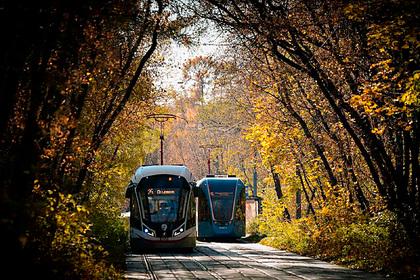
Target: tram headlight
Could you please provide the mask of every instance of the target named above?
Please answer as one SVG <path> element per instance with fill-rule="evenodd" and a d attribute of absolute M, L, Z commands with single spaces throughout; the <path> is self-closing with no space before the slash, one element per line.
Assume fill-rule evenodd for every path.
<path fill-rule="evenodd" d="M 149 228 L 145 225 L 143 225 L 143 232 L 150 236 L 154 236 L 153 237 L 155 236 L 155 231 Z"/>
<path fill-rule="evenodd" d="M 182 225 L 181 227 L 175 230 L 173 234 L 173 236 L 179 236 L 177 235 L 181 234 L 184 230 Z"/>

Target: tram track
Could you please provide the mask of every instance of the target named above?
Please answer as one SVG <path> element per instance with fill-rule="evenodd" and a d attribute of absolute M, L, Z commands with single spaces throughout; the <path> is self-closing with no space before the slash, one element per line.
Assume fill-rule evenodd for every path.
<path fill-rule="evenodd" d="M 218 247 L 223 249 L 224 250 L 237 255 L 238 257 L 247 259 L 248 261 L 247 262 L 259 264 L 260 266 L 272 269 L 296 278 L 307 280 L 311 280 L 309 278 L 302 276 L 292 272 L 270 265 L 267 264 L 258 260 L 234 251 L 225 247 L 219 243 L 218 242 Z M 258 271 L 262 273 L 268 277 L 274 279 L 281 280 L 284 278 L 282 277 L 280 278 L 267 272 L 264 270 L 259 268 L 254 265 L 250 265 L 244 262 L 245 261 L 240 261 L 233 259 L 233 258 L 222 251 L 213 249 L 214 248 L 208 247 L 206 248 L 226 257 L 232 261 L 241 264 L 241 265 Z"/>
<path fill-rule="evenodd" d="M 127 264 L 128 271 L 125 279 L 138 280 L 156 279 L 163 280 L 220 280 L 224 279 L 247 280 L 267 280 L 271 279 L 282 280 L 320 280 L 329 279 L 352 280 L 362 279 L 385 280 L 382 276 L 359 271 L 355 271 L 307 257 L 300 256 L 292 253 L 277 250 L 264 246 L 252 244 L 234 243 L 199 242 L 192 253 L 155 251 L 151 253 L 136 254 L 128 255 Z"/>
<path fill-rule="evenodd" d="M 211 279 L 208 277 L 205 278 L 201 275 L 200 277 L 200 272 L 204 272 L 210 276 L 214 279 L 223 280 L 224 278 L 216 272 L 211 270 L 210 268 L 205 265 L 200 261 L 196 259 L 191 255 L 183 256 L 183 259 L 179 258 L 179 256 L 175 255 L 174 256 L 174 257 L 180 264 L 194 275 L 195 279 Z M 193 264 L 201 270 L 197 272 L 197 270 L 193 269 L 192 269 L 187 265 L 188 261 Z M 196 248 L 194 252 L 197 252 Z"/>
<path fill-rule="evenodd" d="M 253 265 L 248 264 L 247 262 L 251 262 L 256 263 L 262 266 L 286 273 L 290 276 L 296 277 L 300 279 L 309 279 L 263 263 L 260 261 L 226 248 L 218 244 L 218 247 L 238 256 L 234 258 L 220 250 L 216 250 L 210 246 L 200 247 L 195 247 L 193 255 L 185 255 L 180 258 L 180 255 L 172 254 L 172 257 L 188 271 L 193 275 L 195 279 L 209 279 L 211 278 L 201 276 L 194 270 L 186 264 L 186 260 L 188 260 L 201 270 L 207 274 L 213 279 L 221 280 L 225 279 L 226 274 L 222 275 L 214 270 L 214 266 L 220 265 L 224 267 L 229 271 L 237 273 L 241 279 L 254 279 L 251 277 L 246 275 L 240 269 L 246 267 L 252 270 L 260 272 L 268 278 L 266 279 L 274 279 L 281 280 L 283 279 L 271 274 L 264 270 Z M 142 259 L 144 264 L 145 272 L 150 280 L 155 280 L 160 279 L 154 270 L 151 262 L 147 254 L 143 254 Z M 208 262 L 212 264 L 213 268 L 205 264 L 196 258 L 198 257 L 205 257 Z M 223 261 L 214 256 L 223 257 L 229 261 Z M 238 260 L 238 258 L 247 259 L 244 261 Z M 158 257 L 162 257 L 160 253 Z M 238 269 L 237 263 L 240 265 Z M 235 267 L 230 264 L 235 264 Z"/>
<path fill-rule="evenodd" d="M 144 264 L 145 269 L 147 274 L 151 280 L 157 280 L 159 279 L 155 272 L 154 273 L 153 268 L 146 254 L 143 254 L 142 256 Z"/>
<path fill-rule="evenodd" d="M 216 279 L 221 280 L 225 279 L 217 273 L 211 270 L 201 262 L 193 258 L 195 257 L 191 256 L 191 260 L 199 266 L 202 270 L 207 272 L 208 273 L 213 277 Z"/>
<path fill-rule="evenodd" d="M 198 246 L 194 249 L 199 253 L 207 257 L 211 260 L 224 266 L 228 269 L 231 270 L 233 270 L 241 276 L 241 279 L 251 279 L 243 274 L 241 271 L 229 265 L 218 260 L 210 254 L 207 253 L 202 250 L 200 250 Z M 224 278 L 215 272 L 213 271 L 214 272 L 210 271 L 207 267 L 207 270 L 213 273 L 216 273 L 216 275 L 219 277 L 216 279 L 224 279 Z M 194 261 L 198 262 L 200 261 L 196 260 Z M 207 248 L 211 250 L 213 249 L 211 249 L 207 247 Z M 201 265 L 205 267 L 202 263 Z M 216 253 L 218 253 L 217 252 L 213 250 Z"/>

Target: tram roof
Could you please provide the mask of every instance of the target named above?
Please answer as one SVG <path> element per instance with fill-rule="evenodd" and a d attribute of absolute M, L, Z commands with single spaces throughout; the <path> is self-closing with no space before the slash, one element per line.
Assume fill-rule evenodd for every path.
<path fill-rule="evenodd" d="M 184 177 L 188 182 L 193 182 L 194 178 L 191 172 L 186 166 L 182 165 L 152 165 L 148 166 L 142 166 L 137 169 L 131 180 L 133 184 L 138 184 L 142 178 L 155 175 L 172 175 Z"/>
<path fill-rule="evenodd" d="M 209 181 L 238 181 L 243 183 L 242 180 L 234 175 L 207 175 L 207 176 L 200 179 L 197 183 L 197 185 L 201 184 L 202 182 Z"/>

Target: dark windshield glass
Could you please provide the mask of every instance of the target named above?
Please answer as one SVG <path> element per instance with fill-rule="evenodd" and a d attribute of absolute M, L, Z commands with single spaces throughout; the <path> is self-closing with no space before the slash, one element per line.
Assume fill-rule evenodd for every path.
<path fill-rule="evenodd" d="M 188 185 L 185 179 L 176 176 L 164 175 L 157 175 L 155 176 L 150 176 L 141 180 L 139 187 L 141 198 L 145 216 L 144 219 L 154 223 L 161 223 L 176 222 L 183 214 L 184 201 L 188 191 Z"/>
<path fill-rule="evenodd" d="M 231 220 L 232 216 L 233 205 L 236 187 L 236 180 L 228 180 L 214 179 L 216 180 L 210 179 L 208 182 L 209 189 L 213 212 L 213 215 L 216 221 L 227 221 Z"/>

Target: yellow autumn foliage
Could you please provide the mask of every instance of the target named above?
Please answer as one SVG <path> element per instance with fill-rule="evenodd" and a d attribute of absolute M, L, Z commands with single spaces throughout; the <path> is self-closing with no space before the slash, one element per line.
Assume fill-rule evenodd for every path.
<path fill-rule="evenodd" d="M 37 245 L 38 249 L 43 253 L 39 255 L 38 262 L 56 268 L 56 271 L 66 271 L 65 275 L 57 274 L 66 279 L 72 279 L 75 275 L 81 279 L 123 279 L 122 274 L 112 265 L 107 262 L 108 252 L 92 238 L 92 225 L 89 218 L 89 211 L 83 206 L 77 203 L 77 199 L 70 194 L 65 194 L 55 190 L 45 190 L 41 184 L 36 181 L 32 194 L 40 200 L 44 202 L 44 207 L 40 207 L 40 212 L 37 218 L 37 222 L 39 234 L 32 233 L 35 238 L 32 243 Z"/>

